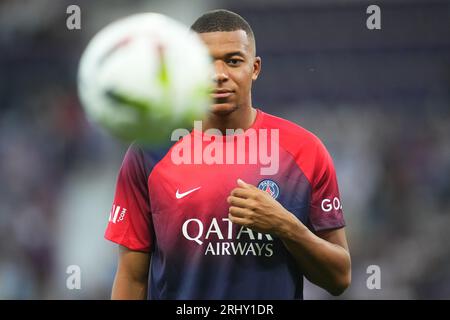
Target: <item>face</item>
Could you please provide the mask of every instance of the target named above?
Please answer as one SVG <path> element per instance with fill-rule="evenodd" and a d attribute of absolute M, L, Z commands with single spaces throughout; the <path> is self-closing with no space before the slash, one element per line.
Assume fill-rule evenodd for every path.
<path fill-rule="evenodd" d="M 255 56 L 255 52 L 254 43 L 248 37 L 245 31 L 241 30 L 227 32 L 218 32 L 200 33 L 199 35 L 207 46 L 213 59 L 215 70 L 214 80 L 215 88 L 212 93 L 213 103 L 210 110 L 214 113 L 223 114 L 228 114 L 239 109 L 251 106 L 251 93 L 252 81 L 256 80 L 260 71 L 261 63 L 261 59 Z"/>

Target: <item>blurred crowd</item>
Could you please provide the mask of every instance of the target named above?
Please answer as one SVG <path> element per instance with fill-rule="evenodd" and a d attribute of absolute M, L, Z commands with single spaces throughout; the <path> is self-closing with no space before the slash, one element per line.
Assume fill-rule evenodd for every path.
<path fill-rule="evenodd" d="M 0 9 L 0 299 L 34 299 L 67 298 L 108 299 L 115 268 L 115 247 L 102 239 L 113 195 L 115 178 L 126 146 L 110 137 L 87 121 L 78 100 L 76 88 L 76 71 L 79 56 L 86 44 L 86 36 L 80 31 L 76 34 L 65 29 L 65 0 L 53 6 L 46 0 L 34 1 L 1 1 Z M 394 97 L 395 85 L 377 93 L 376 97 L 352 95 L 352 85 L 345 86 L 339 78 L 322 78 L 326 86 L 314 85 L 308 80 L 309 74 L 297 75 L 307 84 L 295 92 L 295 78 L 283 78 L 286 83 L 269 97 L 263 93 L 274 91 L 272 85 L 278 78 L 274 69 L 279 60 L 292 61 L 304 56 L 316 68 L 324 65 L 333 66 L 333 56 L 318 50 L 316 54 L 283 47 L 284 59 L 279 51 L 267 47 L 270 40 L 266 39 L 260 50 L 270 58 L 262 61 L 269 66 L 262 82 L 256 83 L 254 100 L 258 108 L 295 122 L 318 135 L 328 148 L 335 162 L 345 214 L 353 267 L 353 284 L 341 298 L 356 299 L 450 299 L 450 182 L 450 58 L 449 46 L 433 51 L 439 53 L 440 65 L 423 77 L 436 80 L 433 89 L 412 103 L 407 90 Z M 82 289 L 76 292 L 66 289 L 66 267 L 72 263 L 82 266 Z M 366 285 L 367 267 L 375 264 L 381 268 L 381 290 L 369 290 Z M 258 18 L 267 14 L 267 10 L 249 9 L 250 5 L 240 8 L 252 18 L 255 33 L 258 37 Z M 307 283 L 305 290 L 305 298 L 332 298 L 322 290 Z M 118 15 L 130 10 L 124 3 L 102 4 Z M 422 48 L 418 42 L 419 52 L 415 59 L 431 59 L 433 53 Z M 81 11 L 93 18 L 99 12 L 99 3 L 94 11 Z M 379 66 L 384 57 L 378 50 L 375 57 Z M 319 8 L 307 7 L 306 12 L 321 12 Z M 416 93 L 428 87 L 414 87 L 415 82 L 411 82 Z M 345 57 L 340 57 L 351 65 L 349 52 Z M 88 1 L 78 1 L 81 6 L 89 6 Z M 412 57 L 407 51 L 400 51 L 408 59 Z M 321 92 L 334 89 L 333 95 Z M 92 35 L 95 30 L 83 31 Z"/>

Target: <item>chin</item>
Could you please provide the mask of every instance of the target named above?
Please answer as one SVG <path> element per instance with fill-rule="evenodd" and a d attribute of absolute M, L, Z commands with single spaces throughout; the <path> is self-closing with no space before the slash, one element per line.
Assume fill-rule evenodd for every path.
<path fill-rule="evenodd" d="M 210 112 L 217 115 L 227 115 L 233 112 L 238 109 L 236 105 L 235 104 L 227 103 L 221 103 L 219 104 L 212 104 L 210 107 Z"/>

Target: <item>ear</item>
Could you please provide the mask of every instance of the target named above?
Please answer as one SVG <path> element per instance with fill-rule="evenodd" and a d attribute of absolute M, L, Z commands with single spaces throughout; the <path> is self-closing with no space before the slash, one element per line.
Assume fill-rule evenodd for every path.
<path fill-rule="evenodd" d="M 261 62 L 262 62 L 260 57 L 258 56 L 256 57 L 255 58 L 253 64 L 253 70 L 252 79 L 253 81 L 257 80 L 259 74 L 261 70 Z"/>

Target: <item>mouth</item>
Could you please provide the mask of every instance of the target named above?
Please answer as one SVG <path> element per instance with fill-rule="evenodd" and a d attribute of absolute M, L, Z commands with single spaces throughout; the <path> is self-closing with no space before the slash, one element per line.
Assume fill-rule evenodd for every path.
<path fill-rule="evenodd" d="M 216 100 L 221 100 L 229 98 L 233 93 L 233 91 L 224 89 L 217 89 L 213 91 L 212 90 L 211 97 Z"/>

